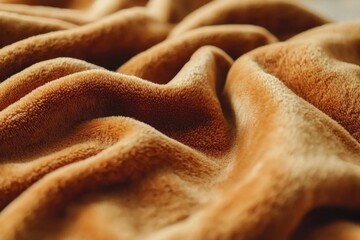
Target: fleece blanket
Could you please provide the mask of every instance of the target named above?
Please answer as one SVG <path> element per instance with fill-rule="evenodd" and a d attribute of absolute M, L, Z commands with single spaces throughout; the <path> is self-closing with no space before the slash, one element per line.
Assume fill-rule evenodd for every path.
<path fill-rule="evenodd" d="M 335 23 L 293 2 L 282 0 L 64 0 L 0 0 L 0 240 L 160 239 L 167 239 L 312 240 L 357 240 L 360 236 L 360 21 Z"/>

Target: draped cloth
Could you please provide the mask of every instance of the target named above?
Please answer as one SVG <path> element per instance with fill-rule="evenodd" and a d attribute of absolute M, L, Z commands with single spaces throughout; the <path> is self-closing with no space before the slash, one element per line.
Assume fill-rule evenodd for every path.
<path fill-rule="evenodd" d="M 335 23 L 293 2 L 282 0 L 148 0 L 66 0 L 0 0 L 0 240 L 39 239 L 153 239 L 328 240 L 355 240 L 360 238 L 360 21 Z"/>

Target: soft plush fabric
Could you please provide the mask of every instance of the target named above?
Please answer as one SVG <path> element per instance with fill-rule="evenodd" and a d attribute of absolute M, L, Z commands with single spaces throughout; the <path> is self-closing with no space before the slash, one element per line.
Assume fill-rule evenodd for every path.
<path fill-rule="evenodd" d="M 66 0 L 0 0 L 0 240 L 159 239 L 320 240 L 356 240 L 360 238 L 360 21 L 334 23 L 293 2 L 282 0 L 148 0 Z"/>

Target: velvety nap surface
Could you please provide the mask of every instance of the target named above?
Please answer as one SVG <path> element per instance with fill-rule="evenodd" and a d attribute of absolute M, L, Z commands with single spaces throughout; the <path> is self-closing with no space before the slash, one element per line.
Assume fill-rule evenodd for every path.
<path fill-rule="evenodd" d="M 355 240 L 360 238 L 360 21 L 334 23 L 302 7 L 285 0 L 148 0 L 66 0 L 0 0 L 0 240 L 43 239 L 157 239 L 326 240 Z"/>

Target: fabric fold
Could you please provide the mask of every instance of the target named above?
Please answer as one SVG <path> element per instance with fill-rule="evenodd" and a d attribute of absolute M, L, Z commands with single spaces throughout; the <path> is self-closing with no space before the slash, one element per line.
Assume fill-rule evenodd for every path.
<path fill-rule="evenodd" d="M 258 25 L 266 28 L 276 36 L 283 40 L 288 38 L 308 29 L 322 25 L 329 22 L 329 21 L 322 17 L 297 4 L 284 0 L 271 0 L 267 1 L 259 0 L 247 0 L 243 1 L 227 0 L 221 1 L 214 1 L 188 15 L 187 17 L 172 30 L 170 37 L 175 37 L 187 31 L 204 26 L 212 25 L 233 24 L 249 24 Z"/>
<path fill-rule="evenodd" d="M 122 11 L 103 19 L 99 22 L 92 23 L 78 28 L 44 34 L 25 39 L 0 49 L 0 80 L 2 81 L 13 74 L 37 62 L 59 57 L 71 57 L 89 61 L 109 68 L 115 67 L 134 55 L 163 40 L 167 35 L 169 28 L 166 24 L 157 21 L 146 14 L 146 10 L 141 8 L 136 8 Z M 135 41 L 136 45 L 131 44 Z M 146 34 L 146 37 L 140 34 Z"/>

